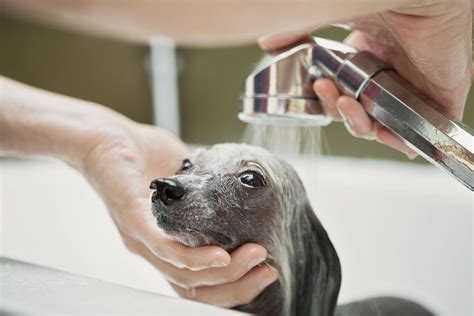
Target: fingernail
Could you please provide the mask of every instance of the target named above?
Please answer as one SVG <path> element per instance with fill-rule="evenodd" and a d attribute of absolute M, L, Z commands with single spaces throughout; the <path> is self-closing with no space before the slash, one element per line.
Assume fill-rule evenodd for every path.
<path fill-rule="evenodd" d="M 262 279 L 259 285 L 259 288 L 263 290 L 264 289 L 271 284 L 276 281 L 277 278 L 276 275 L 271 277 L 266 277 Z"/>
<path fill-rule="evenodd" d="M 341 116 L 343 120 L 344 125 L 351 135 L 356 136 L 356 134 L 353 128 L 353 123 L 350 118 L 343 113 L 343 111 L 339 111 L 341 110 L 338 111 Z"/>
<path fill-rule="evenodd" d="M 416 159 L 418 155 L 415 153 L 405 153 L 407 157 L 409 160 L 412 160 Z"/>
<path fill-rule="evenodd" d="M 341 112 L 340 110 L 338 111 L 341 116 L 343 120 L 344 124 L 346 124 L 346 126 L 352 130 L 353 123 L 352 122 L 349 117 L 344 114 L 342 110 Z"/>
<path fill-rule="evenodd" d="M 249 270 L 256 266 L 265 260 L 265 258 L 255 258 L 251 260 L 250 260 L 247 265 L 247 266 Z"/>
<path fill-rule="evenodd" d="M 228 265 L 222 261 L 216 260 L 214 261 L 212 261 L 210 265 L 210 267 L 214 267 L 218 268 L 219 267 L 224 267 Z"/>

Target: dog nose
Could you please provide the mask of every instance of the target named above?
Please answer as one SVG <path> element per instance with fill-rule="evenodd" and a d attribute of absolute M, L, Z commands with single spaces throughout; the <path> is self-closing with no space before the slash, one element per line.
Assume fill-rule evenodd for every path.
<path fill-rule="evenodd" d="M 156 190 L 152 196 L 152 202 L 156 202 L 157 199 L 160 199 L 165 205 L 169 205 L 174 202 L 182 198 L 185 192 L 183 187 L 177 180 L 171 179 L 167 179 L 157 179 L 151 182 L 150 188 Z"/>

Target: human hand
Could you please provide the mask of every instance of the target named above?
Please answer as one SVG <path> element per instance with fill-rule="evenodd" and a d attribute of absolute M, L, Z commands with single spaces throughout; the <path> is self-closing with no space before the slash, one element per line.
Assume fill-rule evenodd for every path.
<path fill-rule="evenodd" d="M 188 150 L 180 140 L 164 130 L 154 127 L 136 123 L 105 107 L 93 103 L 64 96 L 22 84 L 13 80 L 0 76 L 0 100 L 0 136 L 0 154 L 17 156 L 30 155 L 40 155 L 54 157 L 62 160 L 83 174 L 101 196 L 127 247 L 132 251 L 146 259 L 162 272 L 181 296 L 225 307 L 248 303 L 276 278 L 276 272 L 266 265 L 255 267 L 267 257 L 267 251 L 257 244 L 245 244 L 230 254 L 216 246 L 189 248 L 171 239 L 159 229 L 152 214 L 149 184 L 154 178 L 172 176 L 188 155 Z"/>
<path fill-rule="evenodd" d="M 85 156 L 82 171 L 103 199 L 128 249 L 144 258 L 161 271 L 180 296 L 191 299 L 223 307 L 231 307 L 248 303 L 262 291 L 264 287 L 276 280 L 276 272 L 265 265 L 255 267 L 267 258 L 267 251 L 257 244 L 245 244 L 230 254 L 216 246 L 189 248 L 171 239 L 159 229 L 150 209 L 150 193 L 149 184 L 154 178 L 172 176 L 181 165 L 182 160 L 188 156 L 188 151 L 184 144 L 171 134 L 161 129 L 120 119 L 120 123 L 108 122 L 100 125 L 107 127 L 100 131 L 89 153 Z"/>
<path fill-rule="evenodd" d="M 472 5 L 470 1 L 440 1 L 436 4 L 413 7 L 379 13 L 354 20 L 348 23 L 354 31 L 344 40 L 347 44 L 359 50 L 369 51 L 381 60 L 393 66 L 398 73 L 440 105 L 439 111 L 447 115 L 458 119 L 462 118 L 468 92 L 471 84 L 472 50 Z M 343 121 L 346 128 L 353 136 L 370 140 L 376 140 L 402 152 L 411 158 L 417 155 L 400 138 L 371 118 L 360 103 L 353 99 L 340 94 L 333 82 L 329 79 L 319 79 L 314 82 L 314 89 L 319 98 L 324 109 L 335 121 Z M 261 39 L 259 43 L 263 49 L 271 52 L 280 48 L 304 41 L 308 38 L 308 32 L 303 31 L 298 33 Z"/>

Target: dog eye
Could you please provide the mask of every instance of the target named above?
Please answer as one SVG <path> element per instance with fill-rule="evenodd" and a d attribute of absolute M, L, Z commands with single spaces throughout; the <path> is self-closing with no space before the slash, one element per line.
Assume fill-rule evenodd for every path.
<path fill-rule="evenodd" d="M 241 183 L 247 186 L 255 188 L 257 187 L 261 187 L 265 186 L 265 182 L 263 178 L 259 173 L 252 171 L 248 171 L 241 174 L 240 173 L 239 179 Z"/>
<path fill-rule="evenodd" d="M 180 171 L 184 171 L 189 170 L 192 166 L 192 164 L 190 160 L 188 159 L 184 159 Z"/>

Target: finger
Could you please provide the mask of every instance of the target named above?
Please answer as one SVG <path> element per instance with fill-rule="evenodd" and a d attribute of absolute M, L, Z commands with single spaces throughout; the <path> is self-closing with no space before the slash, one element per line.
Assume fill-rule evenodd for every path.
<path fill-rule="evenodd" d="M 183 273 L 190 270 L 178 268 L 171 264 L 158 258 L 144 245 L 142 243 L 135 240 L 127 239 L 123 239 L 126 244 L 127 248 L 136 254 L 142 257 L 146 260 L 162 273 L 168 281 L 179 285 L 185 288 L 189 287 L 185 284 L 179 279 L 180 274 L 179 272 Z"/>
<path fill-rule="evenodd" d="M 385 127 L 381 126 L 377 132 L 376 139 L 377 141 L 386 145 L 394 149 L 403 152 L 411 161 L 417 157 L 417 153 L 405 144 L 401 138 L 393 133 Z"/>
<path fill-rule="evenodd" d="M 342 120 L 341 116 L 336 107 L 336 102 L 340 95 L 340 94 L 333 82 L 330 79 L 325 78 L 319 79 L 314 82 L 313 87 L 315 92 L 319 99 L 325 113 L 331 117 L 335 121 L 340 121 Z"/>
<path fill-rule="evenodd" d="M 377 128 L 373 121 L 369 116 L 361 104 L 356 100 L 352 98 L 346 96 L 342 96 L 337 99 L 336 104 L 337 111 L 338 111 L 343 119 L 344 124 L 346 128 L 353 136 L 370 140 L 374 140 L 376 136 Z"/>
<path fill-rule="evenodd" d="M 346 96 L 341 96 L 338 100 L 336 106 L 342 117 L 346 128 L 353 136 L 370 140 L 377 140 L 377 141 L 406 154 L 409 159 L 413 159 L 416 157 L 416 153 L 411 149 L 396 135 L 389 130 L 373 120 L 367 113 L 363 107 L 358 101 Z"/>
<path fill-rule="evenodd" d="M 178 268 L 186 268 L 195 271 L 205 269 L 212 267 L 223 267 L 228 265 L 231 259 L 229 254 L 222 248 L 215 246 L 207 246 L 194 248 L 188 247 L 178 242 L 173 240 L 158 228 L 155 223 L 148 223 L 143 229 L 143 234 L 140 241 L 157 257 L 173 265 Z"/>
<path fill-rule="evenodd" d="M 344 39 L 343 43 L 354 48 L 361 51 L 370 50 L 373 48 L 373 41 L 370 36 L 366 33 L 362 31 L 358 30 L 354 30 Z"/>
<path fill-rule="evenodd" d="M 192 278 L 182 276 L 188 275 L 192 273 L 199 273 L 199 271 L 192 271 L 188 269 L 183 268 L 179 268 L 167 262 L 162 260 L 157 257 L 144 245 L 140 242 L 133 240 L 128 239 L 126 242 L 127 247 L 134 253 L 144 258 L 145 259 L 164 275 L 165 278 L 170 282 L 184 288 L 189 288 L 193 283 L 189 283 L 185 280 Z"/>
<path fill-rule="evenodd" d="M 192 271 L 188 269 L 181 269 L 177 268 L 173 265 L 161 260 L 156 257 L 147 249 L 141 249 L 140 253 L 143 257 L 164 274 L 168 281 L 184 288 L 203 286 L 217 285 L 234 282 L 238 280 L 250 270 L 265 260 L 267 256 L 266 249 L 258 245 L 249 243 L 240 247 L 231 254 L 231 261 L 228 267 L 213 268 L 197 271 Z"/>
<path fill-rule="evenodd" d="M 373 54 L 380 60 L 387 63 L 391 64 L 393 60 L 393 56 L 397 53 L 401 53 L 398 49 L 398 47 L 393 45 L 389 45 L 385 42 L 381 41 L 374 37 L 363 31 L 356 30 L 352 32 L 344 39 L 344 43 L 360 51 L 369 51 Z"/>
<path fill-rule="evenodd" d="M 174 287 L 180 296 L 197 301 L 222 307 L 228 308 L 249 303 L 257 296 L 268 286 L 277 280 L 278 274 L 276 270 L 268 265 L 262 265 L 253 269 L 240 279 L 235 282 L 222 285 L 201 287 L 190 289 L 185 289 L 175 286 Z"/>
<path fill-rule="evenodd" d="M 301 31 L 297 32 L 290 33 L 265 36 L 258 39 L 258 43 L 261 48 L 268 53 L 273 54 L 277 54 L 280 52 L 290 49 L 290 48 L 302 43 L 310 41 L 309 33 L 306 31 Z"/>

